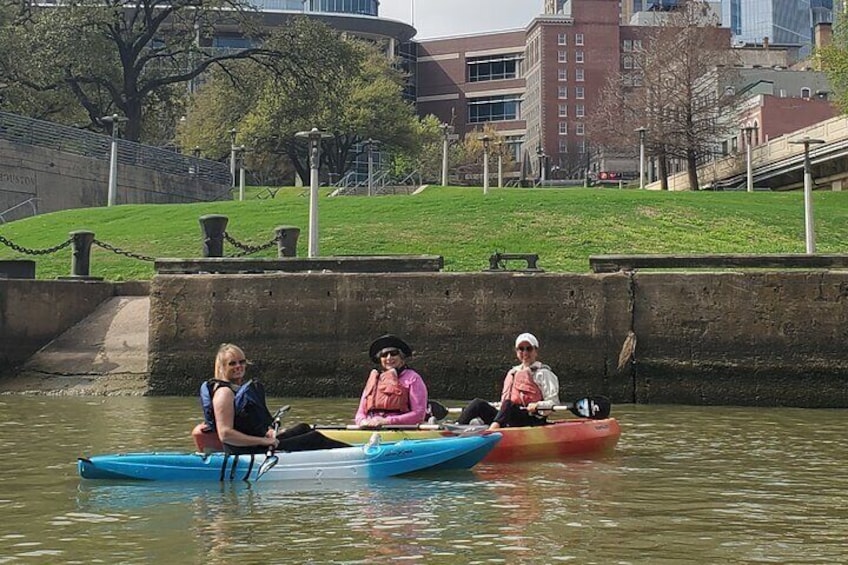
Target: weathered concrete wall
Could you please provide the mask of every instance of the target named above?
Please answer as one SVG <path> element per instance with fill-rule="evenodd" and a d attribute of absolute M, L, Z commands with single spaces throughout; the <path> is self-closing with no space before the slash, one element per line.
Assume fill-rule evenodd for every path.
<path fill-rule="evenodd" d="M 73 208 L 103 206 L 107 204 L 109 161 L 87 158 L 74 154 L 0 140 L 0 212 L 34 197 L 39 199 L 37 205 L 39 214 Z M 177 176 L 158 172 L 152 169 L 120 164 L 118 168 L 117 189 L 117 203 L 171 203 L 213 200 L 221 197 L 229 187 L 203 181 L 189 176 Z M 5 217 L 7 221 L 31 215 L 31 209 L 27 206 Z"/>
<path fill-rule="evenodd" d="M 112 283 L 96 281 L 55 281 L 0 279 L 0 376 L 7 376 L 13 368 L 21 364 L 39 349 L 66 330 L 93 312 L 105 300 L 118 294 L 142 294 L 148 292 L 148 285 L 144 283 Z"/>
<path fill-rule="evenodd" d="M 848 407 L 848 363 L 843 352 L 848 330 L 848 273 L 767 273 L 592 275 L 560 274 L 334 274 L 330 273 L 229 276 L 158 276 L 151 286 L 151 389 L 154 394 L 194 394 L 200 382 L 212 374 L 212 357 L 221 341 L 240 343 L 254 363 L 249 372 L 264 379 L 272 393 L 281 395 L 358 396 L 370 365 L 365 352 L 372 338 L 389 331 L 405 337 L 417 352 L 412 364 L 424 373 L 433 396 L 447 398 L 492 397 L 497 394 L 505 369 L 513 362 L 512 341 L 518 332 L 533 331 L 542 340 L 542 357 L 560 376 L 563 401 L 587 394 L 607 394 L 616 402 L 771 405 Z M 637 337 L 634 361 L 618 371 L 619 353 L 631 328 Z"/>

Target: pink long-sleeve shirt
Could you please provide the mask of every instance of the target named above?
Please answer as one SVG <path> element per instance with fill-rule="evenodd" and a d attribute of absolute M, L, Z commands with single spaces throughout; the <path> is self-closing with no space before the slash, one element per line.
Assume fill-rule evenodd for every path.
<path fill-rule="evenodd" d="M 410 411 L 399 414 L 394 413 L 388 414 L 381 411 L 372 411 L 366 414 L 365 410 L 366 402 L 366 390 L 363 391 L 355 418 L 355 424 L 360 425 L 362 421 L 369 417 L 380 416 L 386 419 L 388 425 L 413 425 L 425 422 L 428 399 L 428 391 L 421 376 L 413 369 L 406 367 L 399 373 L 398 383 L 409 390 Z"/>

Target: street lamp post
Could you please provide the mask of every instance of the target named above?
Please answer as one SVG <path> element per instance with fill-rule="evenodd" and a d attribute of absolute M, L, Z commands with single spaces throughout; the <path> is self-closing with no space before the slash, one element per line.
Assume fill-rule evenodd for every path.
<path fill-rule="evenodd" d="M 316 128 L 313 128 L 309 131 L 303 131 L 295 133 L 296 137 L 308 139 L 309 143 L 310 175 L 310 196 L 309 219 L 308 254 L 309 258 L 317 257 L 319 253 L 318 236 L 318 196 L 320 153 L 321 140 L 333 137 L 328 133 L 320 131 Z"/>
<path fill-rule="evenodd" d="M 640 127 L 635 130 L 639 133 L 640 148 L 639 157 L 639 188 L 644 190 L 645 186 L 645 139 L 646 127 Z"/>
<path fill-rule="evenodd" d="M 546 170 L 545 163 L 546 155 L 540 145 L 537 149 L 537 155 L 539 164 L 540 172 L 540 182 L 546 182 Z"/>
<path fill-rule="evenodd" d="M 110 168 L 109 173 L 107 199 L 107 206 L 112 206 L 116 204 L 117 188 L 117 172 L 118 150 L 118 145 L 119 123 L 127 121 L 128 118 L 119 116 L 117 113 L 110 116 L 105 116 L 101 118 L 102 122 L 111 124 Z"/>
<path fill-rule="evenodd" d="M 485 134 L 479 137 L 483 144 L 483 194 L 487 196 L 489 189 L 489 157 L 488 152 L 490 143 L 492 139 L 489 135 Z"/>
<path fill-rule="evenodd" d="M 369 138 L 363 142 L 367 146 L 368 165 L 367 192 L 368 196 L 373 196 L 373 150 L 376 145 L 380 143 L 379 141 L 371 138 Z"/>
<path fill-rule="evenodd" d="M 230 169 L 231 175 L 231 186 L 234 187 L 236 186 L 236 151 L 237 149 L 235 144 L 238 131 L 234 127 L 229 131 L 231 142 Z"/>
<path fill-rule="evenodd" d="M 503 152 L 505 144 L 501 140 L 498 143 L 498 188 L 503 188 Z"/>
<path fill-rule="evenodd" d="M 454 130 L 453 126 L 443 122 L 439 127 L 440 127 L 443 137 L 442 172 L 441 186 L 447 186 L 448 182 L 448 160 L 449 144 L 450 138 Z"/>
<path fill-rule="evenodd" d="M 244 145 L 234 147 L 235 154 L 237 158 L 237 168 L 239 181 L 238 185 L 239 189 L 239 201 L 244 201 L 245 197 L 245 153 L 246 149 Z"/>
<path fill-rule="evenodd" d="M 745 133 L 746 153 L 746 180 L 747 192 L 754 192 L 753 179 L 752 154 L 752 133 L 758 128 L 755 126 L 746 126 L 741 129 Z"/>
<path fill-rule="evenodd" d="M 804 194 L 805 216 L 805 232 L 806 254 L 815 254 L 815 240 L 812 195 L 812 179 L 811 164 L 809 156 L 809 148 L 811 144 L 818 145 L 826 142 L 820 139 L 812 139 L 808 137 L 804 137 L 799 140 L 788 142 L 791 144 L 804 145 L 804 162 L 803 166 L 804 174 Z"/>

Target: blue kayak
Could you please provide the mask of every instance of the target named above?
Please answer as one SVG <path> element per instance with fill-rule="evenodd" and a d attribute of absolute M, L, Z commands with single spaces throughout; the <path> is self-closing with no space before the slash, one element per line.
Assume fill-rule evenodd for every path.
<path fill-rule="evenodd" d="M 428 470 L 463 469 L 472 467 L 490 452 L 501 438 L 500 433 L 486 435 L 419 440 L 403 440 L 391 443 L 372 442 L 366 445 L 333 449 L 277 453 L 278 462 L 262 476 L 262 480 L 371 479 L 388 477 Z M 167 481 L 256 481 L 259 470 L 266 458 L 266 454 L 240 455 L 153 452 L 101 455 L 78 459 L 78 472 L 83 479 Z"/>

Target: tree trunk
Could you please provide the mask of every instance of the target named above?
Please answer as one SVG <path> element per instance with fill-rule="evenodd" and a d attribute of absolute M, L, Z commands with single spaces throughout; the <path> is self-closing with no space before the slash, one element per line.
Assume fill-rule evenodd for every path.
<path fill-rule="evenodd" d="M 661 190 L 665 191 L 669 191 L 668 176 L 668 164 L 665 152 L 663 149 L 658 156 L 658 161 L 660 178 L 661 182 Z"/>
<path fill-rule="evenodd" d="M 687 150 L 687 174 L 689 182 L 689 187 L 691 191 L 699 191 L 699 184 L 697 166 L 697 157 L 696 152 L 692 150 Z"/>

